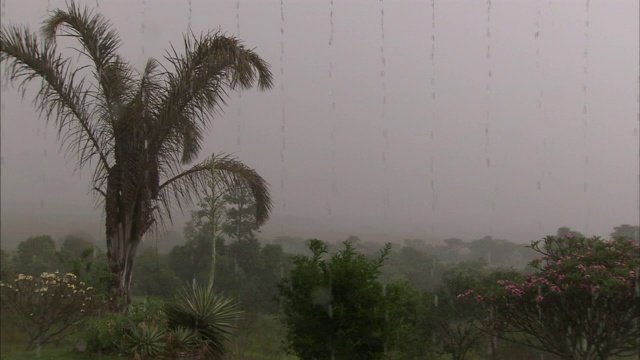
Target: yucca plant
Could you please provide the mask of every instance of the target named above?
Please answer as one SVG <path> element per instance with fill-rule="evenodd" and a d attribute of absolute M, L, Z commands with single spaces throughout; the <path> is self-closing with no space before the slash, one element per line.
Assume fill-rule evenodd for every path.
<path fill-rule="evenodd" d="M 126 354 L 134 356 L 135 359 L 146 358 L 156 356 L 164 352 L 166 348 L 166 341 L 165 330 L 161 327 L 156 325 L 144 323 L 141 323 L 134 327 L 124 337 L 123 349 Z"/>
<path fill-rule="evenodd" d="M 184 327 L 176 327 L 170 331 L 169 336 L 168 345 L 172 350 L 181 351 L 187 351 L 195 349 L 198 343 L 198 338 L 195 331 L 192 329 Z"/>
<path fill-rule="evenodd" d="M 237 328 L 236 324 L 242 313 L 237 303 L 234 299 L 217 294 L 214 290 L 213 285 L 210 281 L 208 285 L 194 284 L 183 288 L 170 303 L 164 306 L 169 328 L 174 330 L 181 327 L 193 330 L 201 343 L 203 351 L 207 354 L 207 358 L 221 359 L 227 351 L 233 332 Z"/>

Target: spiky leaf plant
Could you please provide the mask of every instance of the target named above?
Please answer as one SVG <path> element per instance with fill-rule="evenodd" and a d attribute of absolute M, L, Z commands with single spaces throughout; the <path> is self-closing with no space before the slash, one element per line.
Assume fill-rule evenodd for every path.
<path fill-rule="evenodd" d="M 186 351 L 193 350 L 196 346 L 198 342 L 198 338 L 195 331 L 192 329 L 184 327 L 176 327 L 170 331 L 169 336 L 168 345 L 172 350 L 181 351 Z"/>
<path fill-rule="evenodd" d="M 156 325 L 144 323 L 141 323 L 131 329 L 129 333 L 125 335 L 123 343 L 123 349 L 126 354 L 131 355 L 135 358 L 144 358 L 156 356 L 164 352 L 166 348 L 166 336 L 163 328 Z"/>
<path fill-rule="evenodd" d="M 242 314 L 237 302 L 233 299 L 216 293 L 211 283 L 204 285 L 196 283 L 192 285 L 184 287 L 175 297 L 173 301 L 167 304 L 165 308 L 169 328 L 174 329 L 181 327 L 191 329 L 196 333 L 208 358 L 221 359 L 227 351 L 229 345 L 238 320 Z"/>

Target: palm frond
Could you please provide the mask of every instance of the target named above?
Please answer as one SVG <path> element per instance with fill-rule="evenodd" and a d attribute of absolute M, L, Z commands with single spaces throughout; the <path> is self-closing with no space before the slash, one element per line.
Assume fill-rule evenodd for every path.
<path fill-rule="evenodd" d="M 258 224 L 263 224 L 268 219 L 270 211 L 273 205 L 268 188 L 268 184 L 258 173 L 241 162 L 228 155 L 213 155 L 202 162 L 185 171 L 171 177 L 159 187 L 158 199 L 165 213 L 169 211 L 171 203 L 175 203 L 182 209 L 183 204 L 193 203 L 195 198 L 205 190 L 211 187 L 212 169 L 214 169 L 218 181 L 212 182 L 221 188 L 215 192 L 231 191 L 240 187 L 247 187 L 256 201 L 256 220 Z"/>
<path fill-rule="evenodd" d="M 102 96 L 95 99 L 103 99 L 110 105 L 106 108 L 112 109 L 124 95 L 129 88 L 131 71 L 128 65 L 119 59 L 117 51 L 121 45 L 121 40 L 107 19 L 100 14 L 93 14 L 86 6 L 83 10 L 72 1 L 67 6 L 67 10 L 57 9 L 45 20 L 41 29 L 41 33 L 47 43 L 56 43 L 56 36 L 75 37 L 80 44 L 82 48 L 73 48 L 79 53 L 87 57 L 93 64 L 95 68 L 94 75 L 97 81 Z"/>
<path fill-rule="evenodd" d="M 202 133 L 210 124 L 210 120 L 222 109 L 228 96 L 228 91 L 238 88 L 247 89 L 257 82 L 257 86 L 261 91 L 272 87 L 272 77 L 268 64 L 253 51 L 245 48 L 239 40 L 225 36 L 216 31 L 196 37 L 193 33 L 184 37 L 185 54 L 178 53 L 174 47 L 164 58 L 173 66 L 173 70 L 165 72 L 167 87 L 158 116 L 158 128 L 161 133 L 153 145 L 155 149 L 168 149 L 181 153 L 180 162 L 186 164 L 194 160 L 201 148 Z"/>
<path fill-rule="evenodd" d="M 94 174 L 94 180 L 103 178 L 110 168 L 108 159 L 104 152 L 108 139 L 105 133 L 97 130 L 98 126 L 92 117 L 91 102 L 91 92 L 86 89 L 84 78 L 76 81 L 77 70 L 72 70 L 68 59 L 64 59 L 57 52 L 55 44 L 42 42 L 25 27 L 10 26 L 2 28 L 0 36 L 0 63 L 6 63 L 6 79 L 12 82 L 18 82 L 18 88 L 22 91 L 23 97 L 31 80 L 38 78 L 44 81 L 34 100 L 35 108 L 49 121 L 54 120 L 61 142 L 61 147 L 66 148 L 66 154 L 77 157 L 77 166 L 80 170 L 96 155 L 99 159 Z"/>

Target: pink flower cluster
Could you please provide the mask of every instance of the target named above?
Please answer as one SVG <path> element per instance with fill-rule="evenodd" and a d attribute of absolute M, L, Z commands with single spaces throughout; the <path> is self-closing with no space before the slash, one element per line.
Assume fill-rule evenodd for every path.
<path fill-rule="evenodd" d="M 470 289 L 465 292 L 466 293 L 458 294 L 457 297 L 459 299 L 464 298 L 474 293 L 475 291 L 471 289 Z"/>

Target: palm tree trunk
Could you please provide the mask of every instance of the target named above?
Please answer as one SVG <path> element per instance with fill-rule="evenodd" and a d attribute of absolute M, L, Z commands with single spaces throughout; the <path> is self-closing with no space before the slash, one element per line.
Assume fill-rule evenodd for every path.
<path fill-rule="evenodd" d="M 113 281 L 113 295 L 110 301 L 110 306 L 113 311 L 120 312 L 124 310 L 125 306 L 131 303 L 131 295 L 130 290 L 132 279 L 134 260 L 135 254 L 139 243 L 139 239 L 135 239 L 125 233 L 117 232 L 115 236 L 107 240 L 108 245 L 110 244 L 107 255 L 108 255 L 109 267 Z"/>
<path fill-rule="evenodd" d="M 112 311 L 122 312 L 131 301 L 130 289 L 132 280 L 134 260 L 137 248 L 145 232 L 151 227 L 150 214 L 152 210 L 149 205 L 148 194 L 143 190 L 132 196 L 128 194 L 123 195 L 123 190 L 120 179 L 121 174 L 117 171 L 113 170 L 108 182 L 105 200 L 105 221 L 107 244 L 107 254 L 112 283 L 111 284 L 112 296 L 109 301 Z M 122 199 L 131 199 L 135 199 L 127 203 Z"/>

